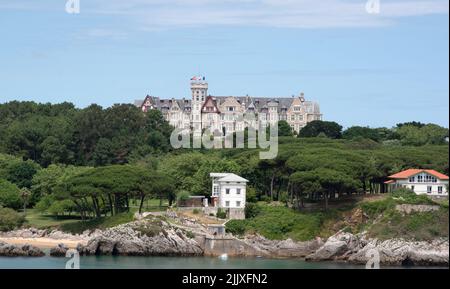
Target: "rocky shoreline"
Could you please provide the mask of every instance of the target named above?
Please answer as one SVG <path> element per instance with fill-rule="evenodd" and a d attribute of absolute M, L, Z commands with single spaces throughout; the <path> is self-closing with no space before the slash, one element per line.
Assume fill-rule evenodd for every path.
<path fill-rule="evenodd" d="M 345 261 L 354 264 L 366 264 L 369 262 L 375 262 L 379 260 L 379 265 L 394 266 L 400 266 L 404 265 L 413 266 L 449 266 L 449 243 L 448 239 L 437 239 L 430 241 L 416 241 L 400 239 L 379 240 L 373 238 L 369 238 L 364 234 L 360 234 L 354 235 L 350 233 L 340 232 L 330 237 L 320 248 L 310 255 L 306 256 L 305 260 L 310 261 Z"/>
<path fill-rule="evenodd" d="M 31 229 L 24 229 L 0 234 L 4 238 L 52 238 L 56 240 L 68 240 L 80 242 L 76 248 L 81 255 L 109 255 L 142 256 L 217 256 L 224 254 L 234 257 L 299 258 L 309 261 L 338 261 L 356 264 L 365 264 L 372 259 L 377 257 L 374 252 L 378 255 L 380 265 L 393 266 L 411 265 L 422 266 L 449 266 L 449 239 L 438 239 L 431 241 L 412 241 L 400 239 L 381 240 L 369 238 L 364 234 L 354 235 L 350 233 L 340 232 L 330 237 L 325 241 L 320 238 L 304 242 L 296 242 L 289 239 L 280 241 L 267 239 L 258 235 L 250 235 L 240 239 L 227 234 L 219 237 L 212 235 L 205 226 L 192 220 L 177 219 L 176 222 L 168 222 L 165 218 L 150 217 L 101 231 L 88 232 L 78 235 L 67 234 L 62 232 Z M 28 245 L 14 245 L 0 240 L 0 256 L 45 256 L 44 252 L 36 246 Z M 61 243 L 50 250 L 50 256 L 64 257 L 69 249 L 65 244 Z"/>

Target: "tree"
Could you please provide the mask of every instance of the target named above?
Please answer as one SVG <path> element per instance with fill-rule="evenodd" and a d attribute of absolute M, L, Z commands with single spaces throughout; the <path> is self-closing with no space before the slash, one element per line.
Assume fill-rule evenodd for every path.
<path fill-rule="evenodd" d="M 23 187 L 30 188 L 32 184 L 32 178 L 37 172 L 40 168 L 40 166 L 32 161 L 28 160 L 23 162 L 15 162 L 9 165 L 7 169 L 7 180 L 15 184 L 19 187 Z"/>
<path fill-rule="evenodd" d="M 293 132 L 291 127 L 286 120 L 282 120 L 278 122 L 278 136 L 293 136 Z"/>
<path fill-rule="evenodd" d="M 25 222 L 25 218 L 24 216 L 9 208 L 4 208 L 0 207 L 0 230 L 1 232 L 5 232 L 13 230 L 18 227 L 19 227 Z"/>
<path fill-rule="evenodd" d="M 428 124 L 423 126 L 411 125 L 403 125 L 398 128 L 396 132 L 399 136 L 400 140 L 403 145 L 410 145 L 419 146 L 429 144 L 445 144 L 445 138 L 448 137 L 449 133 L 448 129 L 439 126 L 434 124 Z"/>
<path fill-rule="evenodd" d="M 381 138 L 377 129 L 373 129 L 368 127 L 354 126 L 352 126 L 344 131 L 342 136 L 346 139 L 350 139 L 361 138 L 371 139 L 378 142 Z"/>
<path fill-rule="evenodd" d="M 22 202 L 19 188 L 14 184 L 6 180 L 1 180 L 0 178 L 0 206 L 11 208 L 16 210 L 21 208 L 22 204 Z"/>
<path fill-rule="evenodd" d="M 322 133 L 329 138 L 337 139 L 342 137 L 342 126 L 334 122 L 316 120 L 308 123 L 305 127 L 301 129 L 298 136 L 301 137 L 316 137 L 320 135 Z"/>

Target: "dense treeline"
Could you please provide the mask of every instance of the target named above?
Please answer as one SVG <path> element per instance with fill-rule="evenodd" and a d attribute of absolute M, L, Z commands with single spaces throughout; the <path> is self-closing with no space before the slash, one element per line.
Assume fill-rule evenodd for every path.
<path fill-rule="evenodd" d="M 94 104 L 84 109 L 76 109 L 72 103 L 54 104 L 37 104 L 33 102 L 19 102 L 15 101 L 0 105 L 0 152 L 21 157 L 26 160 L 31 160 L 45 167 L 53 163 L 98 166 L 112 164 L 124 164 L 154 152 L 165 152 L 169 150 L 168 140 L 170 133 L 170 126 L 164 121 L 160 112 L 155 110 L 145 114 L 133 105 L 127 104 L 118 104 L 106 109 Z"/>
<path fill-rule="evenodd" d="M 301 209 L 305 200 L 312 201 L 323 200 L 326 207 L 328 200 L 348 194 L 381 193 L 385 190 L 383 183 L 388 175 L 410 167 L 435 169 L 448 175 L 448 129 L 435 125 L 415 122 L 400 124 L 391 129 L 385 128 L 351 127 L 343 131 L 341 126 L 334 122 L 316 121 L 309 123 L 296 138 L 285 121 L 279 122 L 280 142 L 277 159 L 269 160 L 259 160 L 259 149 L 189 150 L 171 150 L 169 144 L 171 128 L 158 111 L 151 111 L 145 114 L 131 105 L 123 104 L 104 109 L 96 104 L 80 110 L 69 103 L 54 105 L 29 102 L 12 102 L 0 105 L 0 205 L 18 210 L 24 205 L 53 215 L 78 214 L 82 219 L 116 214 L 130 210 L 130 203 L 137 200 L 139 211 L 147 198 L 167 199 L 170 204 L 180 195 L 209 195 L 211 186 L 209 172 L 234 172 L 250 180 L 247 196 L 249 200 L 278 200 Z"/>

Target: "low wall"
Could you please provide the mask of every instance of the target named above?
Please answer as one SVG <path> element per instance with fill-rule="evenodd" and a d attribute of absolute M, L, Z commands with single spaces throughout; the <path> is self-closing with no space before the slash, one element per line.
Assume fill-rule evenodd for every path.
<path fill-rule="evenodd" d="M 223 254 L 227 254 L 229 256 L 239 257 L 258 256 L 267 256 L 267 253 L 260 251 L 249 245 L 239 240 L 232 237 L 228 237 L 203 237 L 199 240 L 197 240 L 202 247 L 204 251 L 204 255 L 209 256 L 219 256 Z"/>

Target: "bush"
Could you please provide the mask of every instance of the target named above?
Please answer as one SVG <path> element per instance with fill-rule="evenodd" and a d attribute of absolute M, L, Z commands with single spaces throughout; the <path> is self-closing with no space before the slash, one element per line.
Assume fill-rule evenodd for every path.
<path fill-rule="evenodd" d="M 187 201 L 189 199 L 190 195 L 190 193 L 186 191 L 181 191 L 177 193 L 177 197 L 178 201 Z"/>
<path fill-rule="evenodd" d="M 231 234 L 240 236 L 244 235 L 246 231 L 246 227 L 245 222 L 244 220 L 232 220 L 226 223 L 226 231 Z"/>
<path fill-rule="evenodd" d="M 18 209 L 22 207 L 22 200 L 20 196 L 20 191 L 18 187 L 14 184 L 6 180 L 1 180 L 0 178 L 0 204 L 1 206 L 10 208 L 14 209 Z"/>
<path fill-rule="evenodd" d="M 261 195 L 260 197 L 260 201 L 266 202 L 268 203 L 272 201 L 270 197 L 266 195 Z"/>
<path fill-rule="evenodd" d="M 388 210 L 394 209 L 396 201 L 391 198 L 387 198 L 382 200 L 365 202 L 361 204 L 361 209 L 367 214 L 372 217 L 377 216 L 383 213 Z"/>
<path fill-rule="evenodd" d="M 225 219 L 227 217 L 227 213 L 220 208 L 219 208 L 216 214 L 216 217 L 221 219 Z"/>
<path fill-rule="evenodd" d="M 261 208 L 258 204 L 254 203 L 247 203 L 245 209 L 245 216 L 247 219 L 256 217 L 259 214 L 261 210 Z"/>
<path fill-rule="evenodd" d="M 4 231 L 2 232 L 13 230 L 16 228 L 21 226 L 25 221 L 25 220 L 24 216 L 9 208 L 1 208 L 0 206 L 0 231 Z"/>
<path fill-rule="evenodd" d="M 193 214 L 199 214 L 200 212 L 200 210 L 198 209 L 193 209 Z"/>
<path fill-rule="evenodd" d="M 412 191 L 408 189 L 404 188 L 398 188 L 391 193 L 391 196 L 399 202 L 406 204 L 436 204 L 426 195 L 418 195 Z"/>

